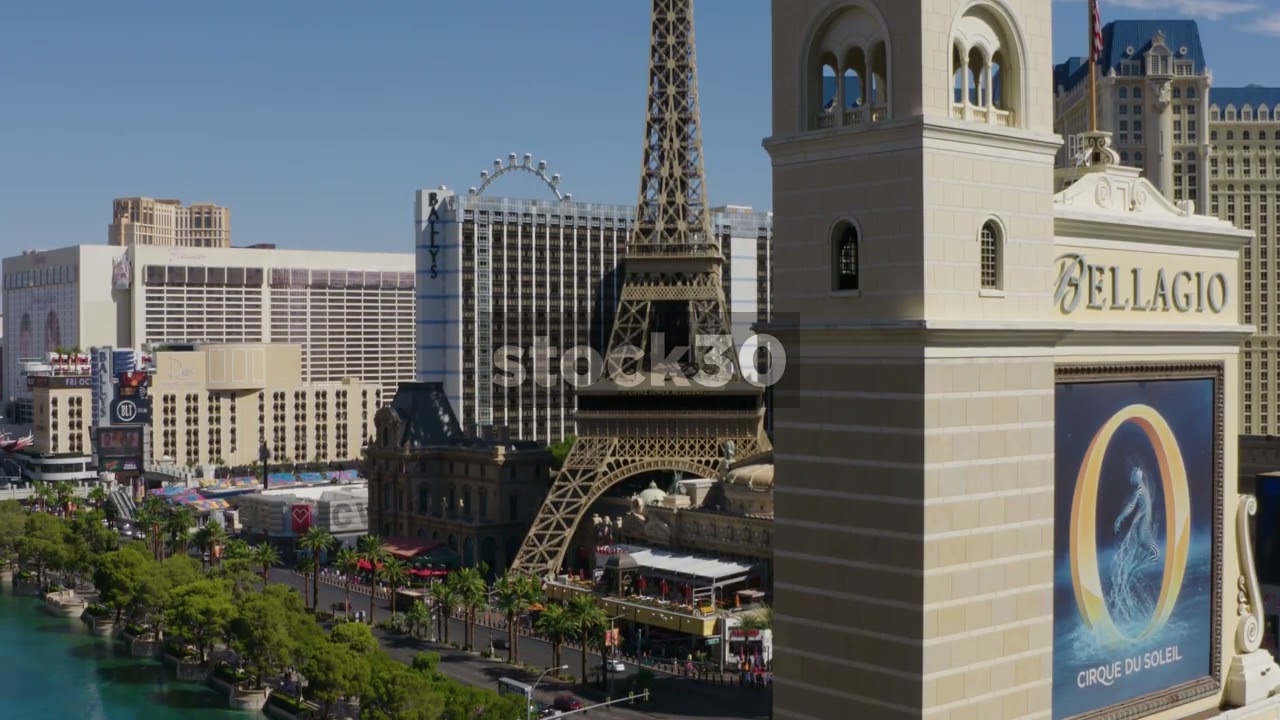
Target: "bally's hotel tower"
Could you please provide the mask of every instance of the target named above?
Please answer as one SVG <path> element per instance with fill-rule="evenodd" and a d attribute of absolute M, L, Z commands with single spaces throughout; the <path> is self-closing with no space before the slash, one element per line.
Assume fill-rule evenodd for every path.
<path fill-rule="evenodd" d="M 563 381 L 535 382 L 534 357 L 554 357 L 547 368 L 559 378 L 559 359 L 568 349 L 586 344 L 602 354 L 606 348 L 622 280 L 620 266 L 636 214 L 635 206 L 581 202 L 559 192 L 558 177 L 546 178 L 544 164 L 534 167 L 528 154 L 521 163 L 513 154 L 506 165 L 495 160 L 496 175 L 517 168 L 541 176 L 553 194 L 552 200 L 528 200 L 484 195 L 484 187 L 461 194 L 445 187 L 417 192 L 415 207 L 416 247 L 416 380 L 442 383 L 465 431 L 482 436 L 502 427 L 512 438 L 554 443 L 573 433 L 573 387 Z M 751 334 L 751 325 L 770 320 L 772 280 L 772 214 L 735 205 L 713 208 L 711 222 L 725 257 L 723 282 L 738 342 Z M 513 388 L 495 382 L 494 356 L 500 348 L 522 348 L 526 379 Z M 534 353 L 535 341 L 559 350 L 548 354 Z"/>

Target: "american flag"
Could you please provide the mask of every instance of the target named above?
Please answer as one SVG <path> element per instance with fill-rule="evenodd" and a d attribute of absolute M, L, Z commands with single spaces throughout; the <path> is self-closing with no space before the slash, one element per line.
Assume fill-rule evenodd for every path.
<path fill-rule="evenodd" d="M 1098 0 L 1090 0 L 1090 18 L 1091 40 L 1091 60 L 1096 63 L 1101 61 L 1103 48 L 1102 25 Z"/>

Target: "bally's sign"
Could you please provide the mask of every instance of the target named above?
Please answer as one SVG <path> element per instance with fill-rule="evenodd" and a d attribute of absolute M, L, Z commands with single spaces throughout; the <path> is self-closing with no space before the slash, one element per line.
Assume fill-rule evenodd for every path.
<path fill-rule="evenodd" d="M 1221 314 L 1227 306 L 1229 294 L 1228 282 L 1224 273 L 1183 270 L 1171 272 L 1159 267 L 1154 273 L 1147 273 L 1141 268 L 1129 268 L 1091 263 L 1084 254 L 1069 253 L 1058 257 L 1059 269 L 1055 287 L 1054 301 L 1064 315 L 1072 313 L 1083 303 L 1086 309 L 1119 311 L 1201 313 Z"/>

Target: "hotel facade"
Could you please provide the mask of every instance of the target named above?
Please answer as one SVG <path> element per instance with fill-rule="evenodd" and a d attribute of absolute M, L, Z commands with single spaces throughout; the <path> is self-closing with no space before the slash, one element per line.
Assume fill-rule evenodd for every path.
<path fill-rule="evenodd" d="M 135 348 L 171 343 L 286 343 L 301 346 L 301 383 L 333 383 L 354 377 L 391 395 L 399 382 L 413 380 L 414 278 L 411 254 L 302 251 L 248 248 L 197 248 L 132 245 L 128 247 L 84 246 L 29 252 L 3 260 L 4 334 L 11 339 L 4 355 L 4 400 L 18 421 L 30 419 L 30 395 L 20 369 L 24 361 L 39 360 L 58 348 L 105 346 Z"/>
<path fill-rule="evenodd" d="M 1241 356 L 1242 393 L 1241 434 L 1259 436 L 1280 435 L 1280 383 L 1274 378 L 1280 367 L 1280 287 L 1276 282 L 1280 236 L 1280 88 L 1251 85 L 1243 87 L 1216 87 L 1196 22 L 1188 20 L 1113 21 L 1103 28 L 1104 50 L 1097 77 L 1100 129 L 1113 133 L 1122 164 L 1141 169 L 1170 201 L 1192 201 L 1196 209 L 1254 233 L 1243 252 L 1240 285 L 1244 323 L 1255 327 L 1255 335 L 1245 342 Z M 1054 130 L 1068 140 L 1058 157 L 1059 167 L 1073 166 L 1082 151 L 1074 136 L 1088 129 L 1088 65 L 1084 58 L 1072 58 L 1054 67 Z"/>
<path fill-rule="evenodd" d="M 486 184 L 502 174 L 518 170 L 540 176 L 555 196 L 553 200 L 523 200 L 483 195 L 484 187 L 460 194 L 444 187 L 417 192 L 415 215 L 417 234 L 417 380 L 442 383 L 465 431 L 481 434 L 486 426 L 507 427 L 512 438 L 554 443 L 573 433 L 574 387 L 559 379 L 562 355 L 572 347 L 588 346 L 603 354 L 622 283 L 618 270 L 635 218 L 636 206 L 581 202 L 559 192 L 559 176 L 547 177 L 544 164 L 535 165 L 528 154 L 521 161 L 513 153 L 505 164 L 496 160 L 493 175 L 485 173 Z M 751 334 L 751 326 L 771 318 L 772 270 L 772 214 L 744 207 L 726 206 L 712 209 L 712 224 L 725 256 L 723 283 L 738 341 Z M 509 357 L 525 369 L 528 380 L 509 388 L 497 380 L 496 365 L 508 361 L 496 351 L 515 347 L 523 354 Z M 537 350 L 544 346 L 552 349 L 544 355 Z M 545 383 L 533 379 L 552 375 Z"/>

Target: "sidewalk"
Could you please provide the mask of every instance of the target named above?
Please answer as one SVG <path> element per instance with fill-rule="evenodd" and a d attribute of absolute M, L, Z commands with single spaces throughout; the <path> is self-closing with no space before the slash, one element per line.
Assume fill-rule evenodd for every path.
<path fill-rule="evenodd" d="M 633 708 L 625 705 L 591 711 L 593 717 L 609 720 L 634 720 L 639 717 L 660 718 L 695 717 L 710 720 L 762 720 L 769 717 L 772 694 L 770 688 L 719 686 L 656 670 L 651 703 Z M 498 678 L 509 677 L 532 684 L 538 675 L 497 660 L 490 660 L 443 645 L 392 634 L 374 628 L 374 635 L 392 657 L 407 663 L 419 652 L 435 651 L 441 655 L 440 671 L 465 684 L 496 689 Z M 549 705 L 556 696 L 569 693 L 590 701 L 601 701 L 606 695 L 597 685 L 587 688 L 562 683 L 549 676 L 538 685 L 535 700 Z M 551 647 L 545 641 L 522 635 L 519 643 L 520 661 L 542 669 L 551 665 Z M 271 580 L 310 593 L 310 582 L 290 570 L 274 569 Z M 578 649 L 563 645 L 560 662 L 570 667 L 565 673 L 577 676 L 581 672 L 581 655 Z M 476 624 L 475 643 L 478 648 L 489 647 L 493 638 L 507 638 L 507 632 Z M 322 609 L 343 601 L 344 594 L 341 588 L 320 582 L 320 605 Z M 458 642 L 463 638 L 464 623 L 456 618 L 450 618 L 449 638 Z M 352 593 L 352 609 L 368 611 L 369 595 Z M 376 621 L 390 618 L 389 603 L 378 599 Z M 599 655 L 588 653 L 588 673 L 599 669 Z M 627 675 L 635 673 L 635 666 L 629 664 Z M 623 693 L 621 682 L 615 698 Z M 499 651 L 499 657 L 505 659 L 506 651 Z"/>

